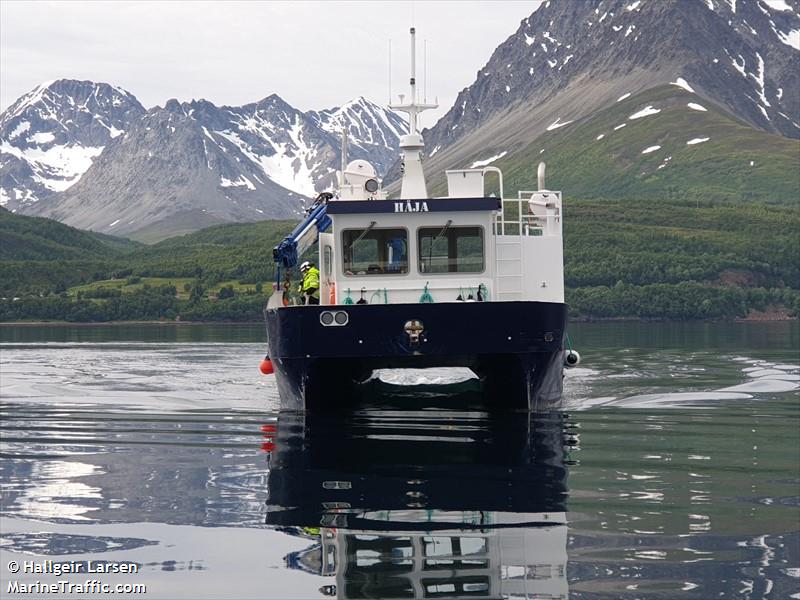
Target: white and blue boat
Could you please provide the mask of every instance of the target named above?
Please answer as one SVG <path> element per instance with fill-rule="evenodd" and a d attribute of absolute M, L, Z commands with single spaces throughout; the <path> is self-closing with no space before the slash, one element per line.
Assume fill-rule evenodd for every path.
<path fill-rule="evenodd" d="M 446 171 L 447 196 L 429 197 L 423 167 L 423 138 L 418 129 L 418 114 L 437 105 L 418 102 L 414 73 L 414 31 L 412 27 L 412 68 L 410 101 L 390 107 L 409 114 L 409 132 L 400 139 L 403 169 L 399 196 L 388 198 L 372 165 L 363 159 L 348 162 L 344 135 L 338 191 L 320 194 L 304 221 L 273 250 L 278 283 L 265 311 L 269 353 L 284 408 L 323 408 L 339 404 L 377 369 L 468 367 L 478 376 L 487 406 L 546 410 L 560 403 L 564 365 L 577 362 L 577 353 L 565 351 L 567 309 L 564 299 L 562 193 L 545 189 L 543 163 L 538 166 L 538 190 L 518 191 L 515 198 L 505 198 L 501 171 L 494 166 Z M 321 300 L 320 305 L 287 305 L 280 281 L 317 242 Z M 500 196 L 487 195 L 484 187 L 490 180 Z"/>

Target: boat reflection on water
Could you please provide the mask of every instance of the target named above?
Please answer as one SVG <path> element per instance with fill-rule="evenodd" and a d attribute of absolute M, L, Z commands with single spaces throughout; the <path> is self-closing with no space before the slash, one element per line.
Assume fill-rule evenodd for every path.
<path fill-rule="evenodd" d="M 339 598 L 567 598 L 567 526 L 566 521 L 568 437 L 563 414 L 502 413 L 427 410 L 414 412 L 364 408 L 346 415 L 281 414 L 276 426 L 265 426 L 265 449 L 270 452 L 267 523 L 291 535 L 309 538 L 308 548 L 285 556 L 287 567 L 322 575 L 320 593 Z"/>

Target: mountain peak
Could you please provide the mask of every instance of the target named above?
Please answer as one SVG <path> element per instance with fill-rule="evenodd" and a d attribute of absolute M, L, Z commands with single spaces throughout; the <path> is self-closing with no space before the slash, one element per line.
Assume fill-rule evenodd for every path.
<path fill-rule="evenodd" d="M 0 203 L 14 209 L 44 199 L 73 185 L 91 165 L 107 144 L 124 133 L 132 123 L 144 114 L 145 110 L 134 96 L 122 89 L 108 84 L 70 79 L 59 79 L 42 83 L 20 98 L 0 116 L 0 137 L 3 141 L 3 156 L 0 165 Z"/>

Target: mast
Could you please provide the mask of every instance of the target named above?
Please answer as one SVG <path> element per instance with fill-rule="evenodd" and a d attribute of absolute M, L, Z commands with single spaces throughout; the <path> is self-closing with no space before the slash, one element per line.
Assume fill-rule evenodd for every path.
<path fill-rule="evenodd" d="M 409 115 L 409 133 L 400 137 L 400 147 L 403 152 L 403 162 L 404 166 L 400 199 L 422 199 L 427 198 L 427 191 L 421 159 L 421 153 L 424 148 L 424 141 L 418 130 L 418 114 L 425 110 L 437 108 L 439 104 L 418 103 L 416 88 L 416 50 L 415 46 L 416 30 L 412 26 L 410 30 L 411 47 L 410 102 L 403 104 L 403 95 L 400 96 L 401 104 L 393 104 L 388 107 L 394 110 L 404 112 Z"/>

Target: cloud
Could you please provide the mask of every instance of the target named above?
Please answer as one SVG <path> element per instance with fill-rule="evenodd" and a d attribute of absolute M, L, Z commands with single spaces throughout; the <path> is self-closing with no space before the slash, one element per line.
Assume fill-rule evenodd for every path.
<path fill-rule="evenodd" d="M 0 2 L 0 107 L 5 108 L 45 79 L 72 78 L 107 82 L 130 90 L 145 106 L 162 105 L 172 96 L 184 101 L 203 97 L 217 104 L 241 105 L 276 93 L 301 110 L 329 108 L 361 95 L 382 103 L 388 102 L 388 39 L 392 40 L 392 87 L 395 94 L 407 92 L 409 69 L 409 27 L 412 15 L 418 32 L 418 82 L 423 83 L 423 40 L 427 39 L 428 63 L 428 100 L 438 95 L 441 106 L 434 119 L 448 110 L 460 89 L 469 85 L 494 51 L 540 3 L 534 0 L 523 2 L 406 2 Z"/>

